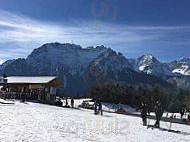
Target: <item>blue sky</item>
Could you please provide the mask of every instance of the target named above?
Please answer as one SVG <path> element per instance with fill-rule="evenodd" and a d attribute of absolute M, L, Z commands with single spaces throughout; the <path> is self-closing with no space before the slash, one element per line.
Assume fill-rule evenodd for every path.
<path fill-rule="evenodd" d="M 147 53 L 152 54 L 162 61 L 169 61 L 182 58 L 183 57 L 190 57 L 190 43 L 189 39 L 190 35 L 190 0 L 0 0 L 0 62 L 10 59 L 22 57 L 26 57 L 33 49 L 38 47 L 47 42 L 59 42 L 63 43 L 68 42 L 82 45 L 83 47 L 100 45 L 104 45 L 122 53 L 128 58 L 136 57 Z"/>

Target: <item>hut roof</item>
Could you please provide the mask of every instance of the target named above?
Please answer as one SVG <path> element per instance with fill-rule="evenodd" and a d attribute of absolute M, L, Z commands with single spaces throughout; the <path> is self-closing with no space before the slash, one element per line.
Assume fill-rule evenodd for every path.
<path fill-rule="evenodd" d="M 19 84 L 19 83 L 34 84 L 44 84 L 48 83 L 53 80 L 57 78 L 58 77 L 52 76 L 37 76 L 33 77 L 29 76 L 31 77 L 25 76 L 12 76 L 5 78 L 7 79 L 7 83 L 9 84 L 14 83 Z"/>

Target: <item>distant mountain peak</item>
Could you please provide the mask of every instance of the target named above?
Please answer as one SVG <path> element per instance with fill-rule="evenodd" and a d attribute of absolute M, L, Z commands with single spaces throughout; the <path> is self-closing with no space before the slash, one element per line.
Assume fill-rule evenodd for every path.
<path fill-rule="evenodd" d="M 142 59 L 145 61 L 154 61 L 159 62 L 156 57 L 151 54 L 147 54 L 143 55 L 137 58 Z"/>
<path fill-rule="evenodd" d="M 104 49 L 108 49 L 103 45 L 99 46 L 96 46 L 96 49 L 100 49 L 100 50 Z"/>
<path fill-rule="evenodd" d="M 153 58 L 154 56 L 151 54 L 148 53 L 141 56 Z"/>
<path fill-rule="evenodd" d="M 5 67 L 15 61 L 15 59 L 11 59 L 13 60 L 8 60 L 4 62 L 0 65 L 0 70 L 4 69 Z"/>
<path fill-rule="evenodd" d="M 130 61 L 133 67 L 133 69 L 139 72 L 143 72 L 147 74 L 154 75 L 160 77 L 162 77 L 164 79 L 167 77 L 165 76 L 170 76 L 174 74 L 169 70 L 169 68 L 166 64 L 161 62 L 155 57 L 151 54 L 146 54 L 144 55 L 143 55 L 135 59 L 133 59 Z"/>
<path fill-rule="evenodd" d="M 183 58 L 178 61 L 190 62 L 190 56 L 189 58 L 187 57 L 188 58 Z"/>
<path fill-rule="evenodd" d="M 177 61 L 174 61 L 168 64 L 172 72 L 175 73 L 183 75 L 190 76 L 190 58 L 183 58 Z"/>

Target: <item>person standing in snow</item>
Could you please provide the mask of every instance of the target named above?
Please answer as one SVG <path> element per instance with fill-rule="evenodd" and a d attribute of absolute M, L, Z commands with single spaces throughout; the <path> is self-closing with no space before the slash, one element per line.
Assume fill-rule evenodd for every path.
<path fill-rule="evenodd" d="M 24 92 L 22 92 L 21 96 L 22 94 L 22 101 L 20 101 L 24 103 L 26 99 L 26 96 Z"/>
<path fill-rule="evenodd" d="M 73 109 L 74 107 L 74 99 L 72 98 L 71 101 L 71 105 Z"/>
<path fill-rule="evenodd" d="M 85 102 L 83 100 L 82 104 L 83 110 L 85 107 Z"/>
<path fill-rule="evenodd" d="M 141 115 L 143 123 L 143 126 L 146 126 L 147 124 L 147 114 L 148 110 L 147 109 L 147 105 L 144 103 L 142 103 L 142 110 Z"/>
<path fill-rule="evenodd" d="M 68 101 L 66 96 L 66 105 L 64 106 L 68 107 Z"/>
<path fill-rule="evenodd" d="M 99 104 L 99 110 L 97 111 L 101 112 L 101 115 L 103 115 L 102 106 L 102 104 L 100 100 L 99 101 L 98 106 Z"/>
<path fill-rule="evenodd" d="M 189 126 L 190 124 L 190 114 L 188 114 L 187 123 Z"/>
<path fill-rule="evenodd" d="M 163 113 L 163 109 L 160 102 L 158 100 L 155 107 L 156 120 L 155 125 L 156 128 L 159 128 L 160 126 L 160 121 Z"/>
<path fill-rule="evenodd" d="M 94 113 L 97 114 L 97 109 L 98 103 L 95 101 L 93 105 L 94 105 Z"/>
<path fill-rule="evenodd" d="M 183 107 L 185 106 L 181 107 L 180 112 L 181 116 L 181 120 L 182 119 L 185 112 L 185 107 Z"/>

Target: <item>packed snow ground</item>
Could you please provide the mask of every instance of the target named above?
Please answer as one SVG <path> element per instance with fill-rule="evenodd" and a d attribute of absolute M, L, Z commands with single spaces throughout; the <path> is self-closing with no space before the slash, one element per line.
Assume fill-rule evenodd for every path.
<path fill-rule="evenodd" d="M 93 141 L 102 142 L 140 142 L 144 141 L 151 142 L 166 142 L 170 141 L 179 142 L 189 142 L 190 138 L 190 135 L 179 134 L 163 131 L 156 129 L 152 130 L 142 126 L 141 118 L 130 116 L 104 112 L 104 116 L 98 115 L 94 115 L 92 110 L 80 109 L 65 108 L 29 102 L 25 104 L 16 101 L 15 104 L 0 104 L 0 141 L 3 142 L 20 141 L 39 142 L 43 141 L 48 142 L 58 142 L 62 141 L 73 142 L 89 142 Z M 190 133 L 190 126 L 178 124 L 173 124 L 172 129 L 178 130 L 182 132 Z M 169 123 L 161 122 L 161 127 L 165 128 L 169 128 Z M 150 124 L 154 124 L 154 120 L 151 120 Z"/>

